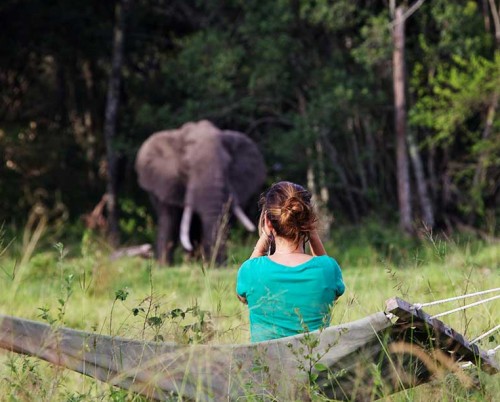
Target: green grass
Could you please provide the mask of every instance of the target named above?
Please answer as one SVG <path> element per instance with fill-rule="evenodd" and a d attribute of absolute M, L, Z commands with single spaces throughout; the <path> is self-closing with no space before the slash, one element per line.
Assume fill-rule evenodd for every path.
<path fill-rule="evenodd" d="M 247 308 L 238 302 L 235 295 L 236 274 L 240 263 L 250 254 L 252 238 L 241 242 L 234 239 L 229 242 L 229 265 L 223 268 L 202 270 L 199 263 L 183 263 L 179 254 L 177 266 L 172 268 L 158 267 L 152 262 L 135 258 L 124 259 L 111 263 L 108 259 L 108 251 L 102 241 L 87 234 L 80 243 L 74 242 L 59 250 L 46 244 L 37 249 L 25 265 L 15 267 L 22 255 L 22 245 L 15 244 L 0 257 L 0 313 L 43 321 L 41 308 L 45 313 L 45 319 L 67 327 L 140 339 L 161 339 L 182 342 L 200 341 L 208 343 L 245 343 L 249 341 Z M 385 300 L 395 295 L 412 302 L 426 302 L 500 286 L 500 247 L 469 238 L 441 240 L 428 236 L 419 242 L 403 238 L 393 229 L 369 223 L 363 228 L 345 228 L 338 231 L 327 245 L 329 253 L 337 258 L 342 268 L 347 289 L 333 310 L 332 324 L 352 321 L 384 309 Z M 124 392 L 115 390 L 107 385 L 65 370 L 61 371 L 36 359 L 0 352 L 0 399 L 23 400 L 39 399 L 46 400 L 122 400 L 133 397 Z M 481 390 L 465 390 L 452 375 L 440 382 L 415 388 L 406 394 L 398 394 L 391 400 L 494 400 L 500 393 L 499 377 L 485 376 Z M 443 319 L 470 339 L 500 323 L 500 300 Z M 171 312 L 195 307 L 206 312 L 199 330 L 182 330 L 192 324 L 200 323 L 200 315 L 187 312 L 185 319 Z M 458 302 L 429 308 L 430 313 L 451 309 L 465 303 Z M 487 349 L 500 343 L 500 335 L 481 345 Z M 163 317 L 162 322 L 146 321 L 149 317 Z"/>

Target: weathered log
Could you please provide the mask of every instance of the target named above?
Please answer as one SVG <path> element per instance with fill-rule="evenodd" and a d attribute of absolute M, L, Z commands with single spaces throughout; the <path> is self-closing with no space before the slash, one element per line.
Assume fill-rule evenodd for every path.
<path fill-rule="evenodd" d="M 463 379 L 469 379 L 461 370 L 458 362 L 470 361 L 492 375 L 500 370 L 497 362 L 454 330 L 403 300 L 394 298 L 387 301 L 388 311 L 398 318 L 394 324 L 385 313 L 379 312 L 359 320 L 300 335 L 246 345 L 188 345 L 172 343 L 143 341 L 109 336 L 63 328 L 57 328 L 38 322 L 0 315 L 0 347 L 14 352 L 38 357 L 52 363 L 155 399 L 164 400 L 175 397 L 204 401 L 221 400 L 240 400 L 245 397 L 267 400 L 304 400 L 310 397 L 311 381 L 316 389 L 332 399 L 343 400 L 368 401 L 430 381 L 440 372 L 453 371 Z"/>
<path fill-rule="evenodd" d="M 153 248 L 151 244 L 146 243 L 141 245 L 128 247 L 119 249 L 114 251 L 110 256 L 110 260 L 113 261 L 125 257 L 132 257 L 139 256 L 148 259 L 153 258 L 154 254 L 153 253 Z"/>

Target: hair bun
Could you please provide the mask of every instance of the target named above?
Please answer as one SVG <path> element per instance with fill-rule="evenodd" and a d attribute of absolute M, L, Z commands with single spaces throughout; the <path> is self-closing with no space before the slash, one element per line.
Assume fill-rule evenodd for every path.
<path fill-rule="evenodd" d="M 317 219 L 311 203 L 311 194 L 303 186 L 289 182 L 280 182 L 273 185 L 270 189 L 261 199 L 261 205 L 262 209 L 261 222 L 263 222 L 265 213 L 277 235 L 292 240 L 296 243 L 302 240 L 307 239 L 312 230 L 314 230 Z"/>
<path fill-rule="evenodd" d="M 284 226 L 290 226 L 292 225 L 298 228 L 300 228 L 305 224 L 309 223 L 311 213 L 310 209 L 303 200 L 295 196 L 287 198 L 281 208 L 280 223 Z"/>

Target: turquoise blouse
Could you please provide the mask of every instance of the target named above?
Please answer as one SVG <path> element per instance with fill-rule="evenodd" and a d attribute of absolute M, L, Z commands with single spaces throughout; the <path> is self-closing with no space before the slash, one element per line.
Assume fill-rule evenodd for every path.
<path fill-rule="evenodd" d="M 326 255 L 312 258 L 308 261 L 299 265 L 290 267 L 275 262 L 266 256 L 248 260 L 239 268 L 236 292 L 248 300 L 251 337 L 252 342 L 257 342 L 294 335 L 307 331 L 312 331 L 329 324 L 329 310 L 335 299 L 344 293 L 345 289 L 340 268 L 337 262 L 332 258 Z"/>

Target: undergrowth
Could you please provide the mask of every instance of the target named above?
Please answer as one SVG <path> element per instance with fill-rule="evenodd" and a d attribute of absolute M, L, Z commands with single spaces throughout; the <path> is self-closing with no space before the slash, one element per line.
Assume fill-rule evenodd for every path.
<path fill-rule="evenodd" d="M 22 235 L 17 236 L 2 229 L 0 233 L 0 313 L 46 322 L 55 325 L 137 339 L 195 344 L 247 343 L 249 339 L 248 312 L 237 300 L 234 293 L 237 269 L 250 253 L 254 238 L 234 237 L 228 240 L 228 267 L 202 270 L 197 262 L 185 262 L 180 252 L 176 257 L 176 266 L 171 268 L 159 267 L 152 261 L 128 258 L 113 262 L 109 261 L 109 248 L 100 237 L 87 232 L 77 241 L 66 242 L 64 246 L 58 240 L 50 244 L 43 236 L 28 260 L 23 259 Z M 466 236 L 445 237 L 426 233 L 417 240 L 402 237 L 395 229 L 368 222 L 364 227 L 340 228 L 326 244 L 327 251 L 338 260 L 342 268 L 347 290 L 332 310 L 332 324 L 347 323 L 384 309 L 384 301 L 394 295 L 412 302 L 424 302 L 500 286 L 500 247 Z M 66 400 L 70 401 L 109 400 L 115 401 L 142 400 L 140 396 L 54 366 L 34 358 L 1 351 L 0 356 L 0 399 L 23 400 Z M 442 400 L 494 400 L 500 393 L 499 379 L 479 372 L 480 387 L 467 388 L 452 374 L 440 380 L 393 396 L 391 400 L 437 401 Z M 496 301 L 446 319 L 449 324 L 471 339 L 500 323 L 500 303 Z M 310 384 L 309 396 L 314 400 L 324 400 L 315 383 L 318 373 L 329 369 L 320 362 L 321 357 L 316 350 L 317 338 L 306 335 L 302 349 L 292 351 L 309 362 L 301 367 Z M 496 335 L 487 339 L 481 346 L 487 349 L 500 343 L 500 337 Z M 249 391 L 248 401 L 260 399 Z"/>

